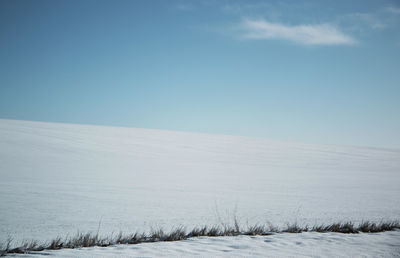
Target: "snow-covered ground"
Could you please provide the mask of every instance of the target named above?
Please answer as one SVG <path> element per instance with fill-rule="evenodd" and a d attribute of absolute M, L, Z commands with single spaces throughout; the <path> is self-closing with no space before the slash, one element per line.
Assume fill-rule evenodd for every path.
<path fill-rule="evenodd" d="M 73 235 L 77 232 L 96 231 L 100 222 L 100 234 L 123 231 L 127 233 L 161 227 L 167 230 L 172 226 L 189 226 L 229 222 L 235 213 L 242 224 L 270 222 L 277 225 L 295 221 L 304 224 L 316 224 L 347 220 L 358 222 L 362 220 L 400 219 L 400 150 L 366 147 L 323 145 L 274 141 L 254 138 L 157 130 L 6 120 L 0 120 L 0 242 L 11 236 L 17 241 L 24 239 L 47 240 L 57 236 Z M 339 236 L 328 234 L 318 237 L 328 242 L 331 237 L 345 239 L 346 246 L 365 238 L 377 239 L 395 236 L 396 232 L 375 235 Z M 238 244 L 254 246 L 251 250 L 229 249 L 240 255 L 258 248 L 259 243 L 265 243 L 263 238 L 256 238 L 238 237 Z M 156 246 L 179 245 L 199 245 L 200 251 L 203 242 L 211 241 L 210 248 L 217 248 L 219 242 L 205 238 L 175 243 L 164 243 L 150 244 Z M 284 243 L 284 239 L 297 236 L 283 234 L 270 243 L 272 249 Z M 112 247 L 113 252 L 140 248 L 145 251 L 149 244 L 125 247 Z M 314 233 L 301 234 L 299 242 L 312 243 Z M 302 249 L 305 245 L 287 247 L 289 254 L 293 250 Z M 223 249 L 225 238 L 219 238 Z M 64 250 L 59 253 L 64 253 L 80 251 Z M 100 248 L 94 248 L 91 252 L 99 252 Z"/>

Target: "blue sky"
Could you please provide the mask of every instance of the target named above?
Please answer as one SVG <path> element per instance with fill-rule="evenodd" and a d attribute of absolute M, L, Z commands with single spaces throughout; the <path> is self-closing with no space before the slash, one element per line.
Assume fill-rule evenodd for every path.
<path fill-rule="evenodd" d="M 150 128 L 252 136 L 283 140 L 336 144 L 364 145 L 400 148 L 400 3 L 396 1 L 129 1 L 22 1 L 0 0 L 0 118 Z"/>

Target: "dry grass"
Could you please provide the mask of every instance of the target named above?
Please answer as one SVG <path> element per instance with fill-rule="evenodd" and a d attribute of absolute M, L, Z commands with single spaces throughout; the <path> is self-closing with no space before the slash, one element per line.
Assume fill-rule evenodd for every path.
<path fill-rule="evenodd" d="M 298 225 L 297 223 L 289 224 L 284 228 L 280 228 L 269 225 L 262 225 L 256 224 L 243 229 L 239 225 L 235 217 L 233 225 L 211 226 L 196 227 L 189 231 L 182 227 L 178 227 L 168 232 L 164 232 L 162 229 L 152 230 L 148 234 L 144 233 L 136 233 L 128 235 L 124 235 L 120 233 L 115 236 L 99 237 L 98 232 L 96 234 L 86 233 L 87 234 L 79 233 L 72 237 L 64 239 L 58 237 L 47 243 L 39 244 L 37 241 L 23 242 L 20 246 L 12 248 L 12 240 L 10 237 L 4 244 L 0 245 L 0 256 L 4 256 L 12 253 L 20 253 L 18 254 L 37 252 L 45 250 L 55 250 L 63 248 L 78 248 L 99 246 L 100 247 L 105 247 L 117 244 L 136 244 L 148 242 L 171 241 L 177 241 L 195 237 L 211 237 L 226 236 L 249 235 L 269 235 L 279 233 L 319 232 L 322 233 L 331 232 L 347 234 L 366 233 L 372 233 L 396 230 L 400 229 L 400 221 L 383 221 L 379 223 L 365 221 L 357 225 L 351 222 L 337 223 L 326 225 L 318 225 L 311 227 Z"/>

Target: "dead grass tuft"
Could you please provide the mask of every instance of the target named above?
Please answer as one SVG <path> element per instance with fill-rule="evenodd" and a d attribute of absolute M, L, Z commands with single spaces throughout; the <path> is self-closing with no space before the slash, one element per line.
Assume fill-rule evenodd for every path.
<path fill-rule="evenodd" d="M 78 248 L 98 246 L 103 247 L 119 244 L 137 244 L 146 242 L 175 241 L 184 240 L 189 238 L 205 236 L 209 237 L 247 235 L 269 235 L 279 233 L 319 232 L 322 233 L 331 232 L 347 234 L 355 234 L 360 232 L 367 233 L 375 233 L 400 229 L 400 221 L 383 221 L 379 223 L 367 221 L 364 221 L 357 225 L 351 222 L 338 223 L 334 223 L 327 225 L 316 225 L 310 228 L 307 226 L 300 226 L 298 223 L 288 224 L 285 228 L 281 229 L 270 224 L 268 226 L 256 224 L 252 226 L 248 226 L 246 230 L 242 230 L 238 222 L 235 217 L 232 225 L 223 224 L 222 228 L 219 226 L 210 226 L 196 227 L 187 232 L 184 227 L 178 227 L 167 233 L 161 229 L 151 230 L 150 234 L 140 233 L 136 233 L 124 236 L 121 232 L 115 236 L 99 237 L 98 232 L 96 234 L 88 233 L 84 234 L 79 232 L 74 236 L 64 240 L 58 237 L 49 242 L 44 244 L 40 244 L 36 241 L 24 242 L 19 246 L 11 248 L 12 244 L 12 238 L 9 238 L 4 244 L 0 244 L 0 256 L 4 256 L 11 253 L 20 254 L 36 252 L 47 250 L 57 250 L 63 248 Z"/>

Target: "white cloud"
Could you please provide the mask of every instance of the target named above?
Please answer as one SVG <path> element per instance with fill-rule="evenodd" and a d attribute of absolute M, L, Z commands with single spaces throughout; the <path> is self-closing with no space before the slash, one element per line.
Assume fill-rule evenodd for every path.
<path fill-rule="evenodd" d="M 341 19 L 344 23 L 346 27 L 345 28 L 362 30 L 366 28 L 371 29 L 377 30 L 379 29 L 383 29 L 387 27 L 387 21 L 378 15 L 378 13 L 352 13 L 345 16 Z"/>
<path fill-rule="evenodd" d="M 386 11 L 390 13 L 396 14 L 400 14 L 400 8 L 394 7 L 386 7 L 385 10 Z"/>
<path fill-rule="evenodd" d="M 286 40 L 306 45 L 346 45 L 355 44 L 356 40 L 342 32 L 334 26 L 328 24 L 308 25 L 300 25 L 290 26 L 278 23 L 273 23 L 263 20 L 244 20 L 241 25 L 243 32 L 242 37 L 248 39 L 262 39 L 271 40 L 275 39 Z"/>
<path fill-rule="evenodd" d="M 191 11 L 195 9 L 195 6 L 189 3 L 185 3 L 187 4 L 179 4 L 175 6 L 175 8 L 181 11 Z"/>

